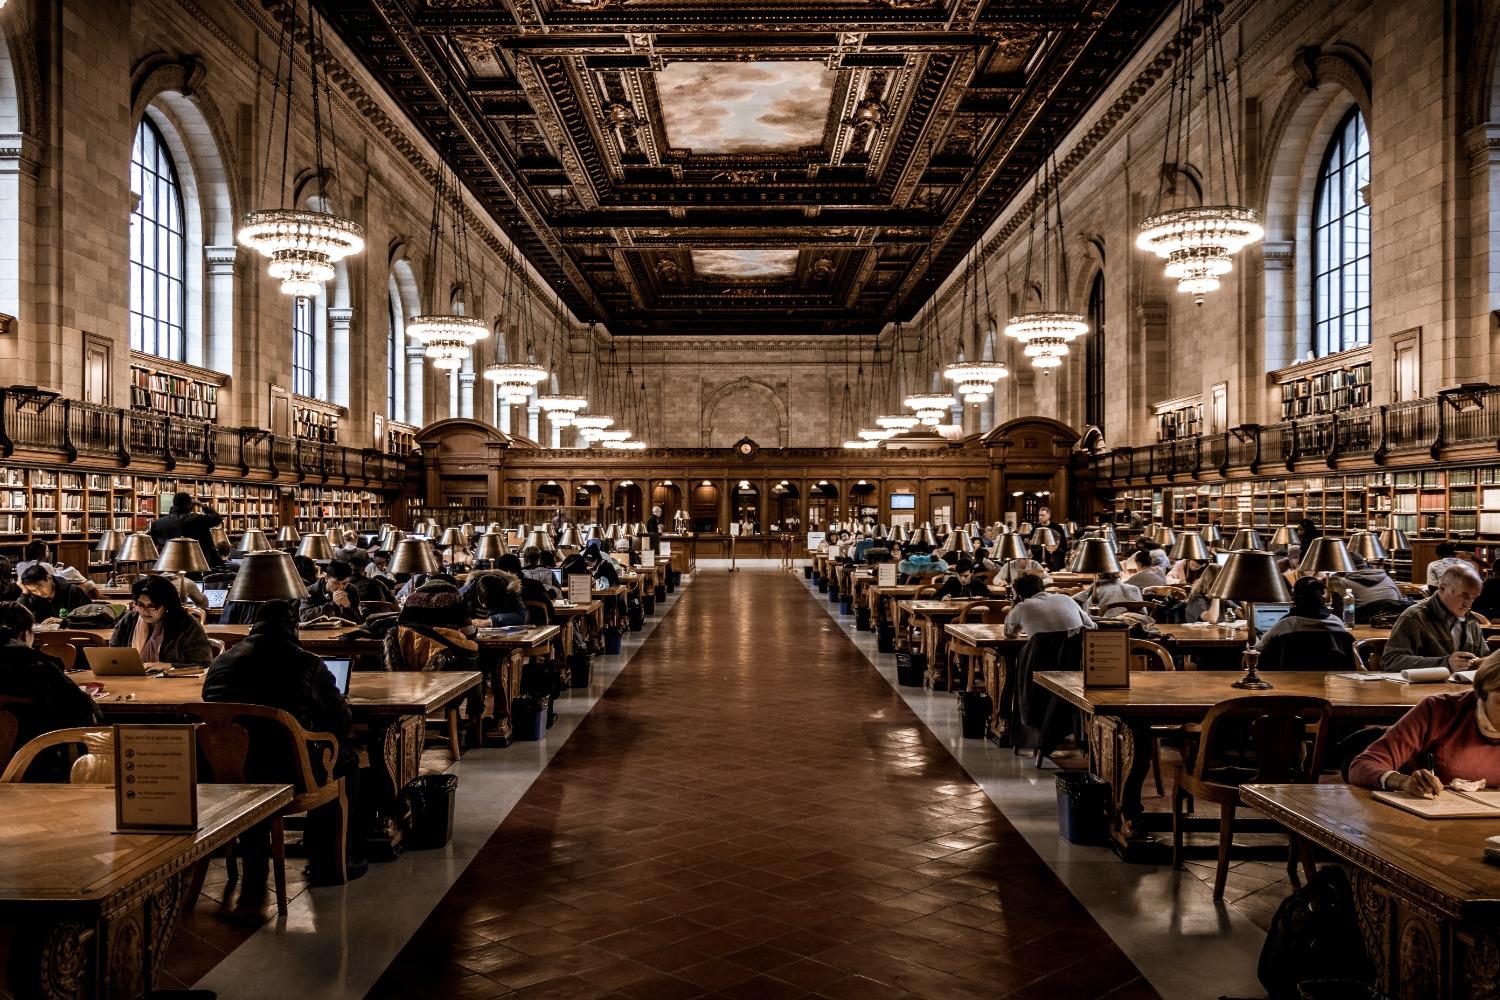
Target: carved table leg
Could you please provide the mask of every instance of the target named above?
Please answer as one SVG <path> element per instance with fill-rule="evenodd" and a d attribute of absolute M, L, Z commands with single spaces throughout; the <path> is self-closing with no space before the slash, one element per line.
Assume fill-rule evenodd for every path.
<path fill-rule="evenodd" d="M 367 724 L 366 745 L 370 763 L 370 788 L 361 788 L 360 795 L 367 807 L 364 811 L 368 818 L 364 832 L 367 852 L 373 860 L 389 860 L 397 856 L 408 819 L 399 794 L 407 783 L 419 774 L 420 756 L 425 734 L 425 720 L 421 715 L 401 716 L 371 717 Z M 359 804 L 350 802 L 351 811 L 358 809 Z M 359 814 L 351 812 L 351 821 Z"/>
<path fill-rule="evenodd" d="M 46 1000 L 72 1000 L 89 994 L 96 983 L 93 973 L 96 929 L 91 922 L 63 917 L 53 921 L 31 920 L 16 929 L 8 954 L 8 982 L 11 992 L 18 997 L 37 997 Z"/>
<path fill-rule="evenodd" d="M 1009 721 L 1003 699 L 1006 681 L 1009 673 L 1009 664 L 1007 658 L 994 649 L 985 649 L 982 654 L 983 674 L 983 689 L 992 701 L 992 711 L 989 726 L 992 737 L 1002 746 L 1008 746 L 1010 742 Z"/>
<path fill-rule="evenodd" d="M 517 649 L 503 651 L 490 666 L 490 682 L 494 700 L 493 721 L 487 739 L 488 745 L 509 746 L 513 737 L 512 700 L 520 694 L 522 670 L 525 658 L 523 651 Z"/>
<path fill-rule="evenodd" d="M 1110 783 L 1112 788 L 1110 825 L 1112 846 L 1123 859 L 1131 862 L 1162 863 L 1169 855 L 1169 846 L 1152 838 L 1141 822 L 1143 810 L 1141 791 L 1151 763 L 1151 736 L 1149 723 L 1126 723 L 1116 717 L 1090 716 L 1089 733 L 1091 769 L 1097 775 Z"/>

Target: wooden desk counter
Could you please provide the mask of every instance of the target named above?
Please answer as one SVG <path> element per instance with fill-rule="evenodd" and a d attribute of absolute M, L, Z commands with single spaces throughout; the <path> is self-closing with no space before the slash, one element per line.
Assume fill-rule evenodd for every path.
<path fill-rule="evenodd" d="M 0 784 L 0 919 L 15 928 L 9 955 L 10 989 L 17 996 L 67 996 L 138 997 L 153 989 L 184 907 L 191 907 L 208 856 L 292 800 L 292 789 L 285 785 L 198 785 L 199 828 L 191 833 L 115 834 L 114 788 L 94 785 Z"/>
<path fill-rule="evenodd" d="M 396 672 L 356 671 L 351 674 L 347 701 L 356 722 L 377 715 L 427 715 L 454 703 L 482 682 L 483 675 L 478 671 L 428 672 Z M 202 702 L 202 678 L 96 677 L 92 672 L 85 671 L 67 675 L 77 684 L 101 683 L 107 691 L 95 700 L 105 719 L 134 714 L 149 714 L 161 707 Z M 134 696 L 129 700 L 120 700 L 121 695 Z"/>
<path fill-rule="evenodd" d="M 1241 790 L 1242 802 L 1302 837 L 1330 851 L 1351 868 L 1356 911 L 1366 947 L 1376 964 L 1378 989 L 1390 996 L 1445 998 L 1494 996 L 1496 975 L 1493 959 L 1500 947 L 1500 868 L 1484 860 L 1484 839 L 1494 833 L 1494 823 L 1476 819 L 1428 820 L 1374 800 L 1368 790 L 1342 785 L 1245 785 Z"/>

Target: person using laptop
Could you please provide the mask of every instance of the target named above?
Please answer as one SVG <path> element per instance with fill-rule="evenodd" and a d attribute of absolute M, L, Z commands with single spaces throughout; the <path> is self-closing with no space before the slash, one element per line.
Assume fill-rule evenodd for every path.
<path fill-rule="evenodd" d="M 591 546 L 580 560 L 581 565 L 574 571 L 587 574 L 593 577 L 593 588 L 598 589 L 605 589 L 620 585 L 620 568 L 612 559 L 606 558 L 599 547 Z M 564 573 L 564 585 L 565 587 L 568 574 Z"/>
<path fill-rule="evenodd" d="M 19 577 L 20 588 L 25 594 L 18 600 L 32 615 L 39 624 L 50 627 L 60 624 L 62 611 L 69 611 L 90 603 L 90 598 L 81 588 L 53 574 L 45 563 L 37 563 L 27 568 Z"/>
<path fill-rule="evenodd" d="M 324 661 L 298 644 L 296 607 L 288 601 L 273 601 L 260 604 L 255 624 L 247 637 L 217 657 L 210 666 L 201 693 L 205 702 L 238 702 L 282 709 L 292 715 L 306 730 L 333 734 L 339 744 L 333 775 L 343 777 L 351 817 L 360 817 L 358 758 L 348 738 L 353 715 Z M 331 884 L 337 871 L 331 854 L 337 841 L 337 807 L 331 804 L 309 812 L 305 840 L 309 853 L 308 882 L 313 885 Z M 264 885 L 269 866 L 269 844 L 261 833 L 245 838 L 245 885 Z M 364 839 L 355 819 L 350 818 L 347 842 L 348 875 L 351 880 L 365 874 Z M 313 755 L 313 766 L 318 769 L 320 757 Z"/>
<path fill-rule="evenodd" d="M 333 560 L 324 566 L 317 581 L 309 588 L 308 596 L 302 599 L 300 610 L 300 619 L 305 622 L 320 618 L 337 618 L 355 625 L 364 621 L 358 593 L 352 584 L 353 568 L 347 561 Z"/>
<path fill-rule="evenodd" d="M 1295 633 L 1326 632 L 1342 633 L 1347 631 L 1344 621 L 1332 613 L 1326 602 L 1326 584 L 1316 577 L 1306 577 L 1297 581 L 1292 590 L 1293 601 L 1289 612 L 1278 621 L 1259 635 L 1256 648 L 1264 653 L 1269 644 L 1281 641 L 1281 637 Z"/>
<path fill-rule="evenodd" d="M 35 620 L 29 611 L 17 601 L 0 602 L 0 696 L 26 700 L 8 704 L 7 709 L 17 720 L 16 748 L 42 734 L 60 729 L 94 725 L 100 721 L 93 699 L 63 673 L 63 663 L 33 647 Z M 49 753 L 40 756 L 23 778 L 35 782 L 64 783 L 68 780 L 69 762 L 63 753 Z"/>
<path fill-rule="evenodd" d="M 132 647 L 137 651 L 148 669 L 166 667 L 207 667 L 213 658 L 213 649 L 201 624 L 187 612 L 173 583 L 163 576 L 142 576 L 135 581 L 131 589 L 133 600 L 129 610 L 117 621 L 109 645 L 116 648 Z"/>

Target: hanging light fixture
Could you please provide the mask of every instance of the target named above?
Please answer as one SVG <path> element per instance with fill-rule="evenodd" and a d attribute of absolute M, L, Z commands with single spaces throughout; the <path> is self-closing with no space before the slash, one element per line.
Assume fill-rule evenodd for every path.
<path fill-rule="evenodd" d="M 945 379 L 957 383 L 957 390 L 967 403 L 980 403 L 994 393 L 996 383 L 1009 376 L 1009 372 L 1005 365 L 997 362 L 959 362 L 946 367 L 944 374 Z"/>
<path fill-rule="evenodd" d="M 597 440 L 607 446 L 612 443 L 620 443 L 625 441 L 632 436 L 632 432 L 624 429 L 609 429 L 597 431 Z"/>
<path fill-rule="evenodd" d="M 587 407 L 588 401 L 586 397 L 573 395 L 550 394 L 538 396 L 536 401 L 539 408 L 546 412 L 549 422 L 561 427 L 572 425 L 577 415 Z"/>
<path fill-rule="evenodd" d="M 643 450 L 647 447 L 646 442 L 639 440 L 624 440 L 620 441 L 606 441 L 602 442 L 602 446 L 607 449 L 636 451 Z"/>
<path fill-rule="evenodd" d="M 596 414 L 587 414 L 574 417 L 573 426 L 577 429 L 580 439 L 587 443 L 599 440 L 599 435 L 614 424 L 614 418 L 608 415 Z"/>
<path fill-rule="evenodd" d="M 895 434 L 895 430 L 880 428 L 876 429 L 866 428 L 862 428 L 857 433 L 857 437 L 863 440 L 868 441 L 877 442 L 885 440 Z"/>
<path fill-rule="evenodd" d="M 947 366 L 943 374 L 945 379 L 956 384 L 956 390 L 965 403 L 983 403 L 994 393 L 996 384 L 1010 374 L 1005 364 L 994 361 L 964 361 L 960 352 L 960 360 Z M 964 276 L 964 285 L 961 291 L 959 325 L 960 335 L 967 328 L 970 334 L 970 342 L 977 353 L 984 351 L 986 332 L 981 326 L 979 311 L 979 285 L 978 274 L 982 269 L 980 254 L 980 240 L 976 238 L 971 249 L 969 263 Z M 986 320 L 989 321 L 989 298 L 986 290 Z M 965 309 L 968 313 L 968 325 L 964 321 Z"/>
<path fill-rule="evenodd" d="M 842 444 L 843 449 L 856 450 L 872 450 L 878 447 L 879 441 L 865 440 L 856 438 L 845 440 Z"/>
<path fill-rule="evenodd" d="M 248 212 L 236 236 L 237 243 L 268 258 L 270 276 L 280 280 L 282 293 L 303 298 L 317 295 L 335 275 L 335 263 L 364 249 L 363 228 L 354 221 L 323 211 L 291 208 L 285 202 L 290 189 L 287 182 L 295 64 L 294 51 L 297 28 L 297 0 L 291 0 L 278 37 L 278 62 L 273 81 L 266 145 L 267 155 L 275 147 L 278 104 L 282 117 L 280 192 L 281 206 Z M 316 175 L 320 189 L 328 173 L 325 168 L 323 141 L 323 101 L 329 101 L 328 130 L 334 165 L 332 176 L 338 177 L 338 150 L 325 63 L 327 56 L 322 24 L 314 14 L 309 0 L 307 15 L 309 74 Z M 261 177 L 261 202 L 270 171 L 266 168 Z M 280 72 L 283 59 L 287 67 L 284 83 Z"/>
<path fill-rule="evenodd" d="M 877 416 L 874 422 L 880 427 L 894 432 L 898 432 L 909 429 L 918 425 L 919 421 L 917 417 L 907 414 L 890 414 Z"/>
<path fill-rule="evenodd" d="M 1033 366 L 1047 372 L 1062 365 L 1061 359 L 1069 353 L 1069 342 L 1088 334 L 1088 325 L 1082 314 L 1046 309 L 1049 291 L 1055 293 L 1055 301 L 1065 304 L 1068 300 L 1068 262 L 1059 183 L 1053 147 L 1039 174 L 1035 197 L 1036 209 L 1032 215 L 1028 232 L 1025 288 L 1031 288 L 1037 214 L 1042 216 L 1041 255 L 1041 309 L 1014 316 L 1004 330 L 1005 334 L 1024 343 L 1023 354 L 1030 358 Z M 1059 267 L 1056 281 L 1052 277 L 1051 245 L 1053 237 L 1048 201 L 1050 196 L 1055 203 Z"/>
<path fill-rule="evenodd" d="M 505 402 L 514 405 L 525 404 L 530 400 L 535 386 L 550 378 L 550 373 L 541 365 L 530 362 L 508 362 L 492 364 L 485 368 L 483 374 L 485 378 L 497 383 L 497 392 Z"/>
<path fill-rule="evenodd" d="M 903 405 L 914 411 L 920 424 L 927 426 L 937 426 L 943 423 L 949 412 L 954 400 L 952 394 L 938 393 L 918 393 L 907 396 L 903 401 Z"/>
<path fill-rule="evenodd" d="M 1157 212 L 1141 223 L 1136 247 L 1149 251 L 1166 260 L 1165 275 L 1176 280 L 1179 292 L 1192 295 L 1199 306 L 1207 294 L 1220 288 L 1220 278 L 1232 270 L 1232 256 L 1265 237 L 1259 212 L 1242 204 L 1232 104 L 1219 15 L 1222 4 L 1217 0 L 1188 0 L 1180 9 L 1163 156 L 1157 195 Z M 1192 52 L 1195 20 L 1203 24 L 1202 55 L 1208 104 L 1202 116 L 1201 143 L 1206 152 L 1201 205 L 1162 210 L 1163 199 L 1174 192 L 1189 148 L 1194 142 L 1192 105 L 1194 73 Z"/>

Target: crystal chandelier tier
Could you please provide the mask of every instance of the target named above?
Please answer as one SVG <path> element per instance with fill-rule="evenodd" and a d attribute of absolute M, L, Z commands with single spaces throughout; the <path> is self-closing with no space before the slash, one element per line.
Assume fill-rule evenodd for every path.
<path fill-rule="evenodd" d="M 879 442 L 860 439 L 851 439 L 843 441 L 842 448 L 850 450 L 872 450 L 878 447 Z"/>
<path fill-rule="evenodd" d="M 877 429 L 867 428 L 863 428 L 857 431 L 857 437 L 863 440 L 875 442 L 883 441 L 895 434 L 895 430 L 881 428 Z"/>
<path fill-rule="evenodd" d="M 498 363 L 487 366 L 484 371 L 484 377 L 496 383 L 498 395 L 509 405 L 521 405 L 529 401 L 536 386 L 551 376 L 543 366 L 533 363 Z"/>
<path fill-rule="evenodd" d="M 584 396 L 552 394 L 538 396 L 536 401 L 539 408 L 546 412 L 548 419 L 551 423 L 560 427 L 570 426 L 581 411 L 587 408 L 588 400 Z"/>
<path fill-rule="evenodd" d="M 926 426 L 937 426 L 942 424 L 954 401 L 952 394 L 938 393 L 920 393 L 907 396 L 903 401 L 903 405 L 914 411 L 920 423 Z"/>
<path fill-rule="evenodd" d="M 944 378 L 957 384 L 957 390 L 966 403 L 980 403 L 994 393 L 996 383 L 1009 376 L 1009 372 L 1005 365 L 994 362 L 960 362 L 949 365 L 945 370 Z"/>
<path fill-rule="evenodd" d="M 647 447 L 646 442 L 639 440 L 629 440 L 615 441 L 611 440 L 602 442 L 602 446 L 607 449 L 614 450 L 639 451 L 643 450 Z"/>
<path fill-rule="evenodd" d="M 302 298 L 317 296 L 336 275 L 335 263 L 364 250 L 364 232 L 357 222 L 320 210 L 294 208 L 287 204 L 290 145 L 289 125 L 292 120 L 295 66 L 295 40 L 298 36 L 298 2 L 292 0 L 278 43 L 278 64 L 271 97 L 266 144 L 266 167 L 261 178 L 261 200 L 269 179 L 271 150 L 277 146 L 277 116 L 281 115 L 280 207 L 255 210 L 244 216 L 235 241 L 269 259 L 268 274 L 279 281 L 281 293 Z M 334 131 L 335 117 L 331 112 L 331 93 L 327 79 L 325 29 L 308 4 L 306 33 L 315 163 L 320 201 L 327 202 L 327 192 L 321 188 L 324 177 L 337 176 L 338 146 Z M 326 123 L 335 169 L 331 172 L 325 169 L 323 133 L 325 126 L 323 101 L 330 102 Z M 283 60 L 287 68 L 284 79 L 279 73 Z"/>
<path fill-rule="evenodd" d="M 450 339 L 451 340 L 437 339 L 427 342 L 423 355 L 432 360 L 435 368 L 446 371 L 454 371 L 460 369 L 470 353 L 470 344 L 462 340 Z"/>
<path fill-rule="evenodd" d="M 600 430 L 597 434 L 597 440 L 607 446 L 613 443 L 620 443 L 625 441 L 632 436 L 632 432 L 624 429 L 609 429 L 607 430 Z"/>
<path fill-rule="evenodd" d="M 454 315 L 419 315 L 413 317 L 406 325 L 407 336 L 425 345 L 437 342 L 461 342 L 467 348 L 485 338 L 488 332 L 483 322 L 469 317 Z"/>
<path fill-rule="evenodd" d="M 1022 342 L 1024 355 L 1031 359 L 1033 366 L 1040 369 L 1050 369 L 1061 366 L 1061 358 L 1069 353 L 1069 343 L 1087 334 L 1089 327 L 1082 316 L 1070 313 L 1053 313 L 1033 312 L 1014 317 L 1004 330 L 1005 334 Z"/>
<path fill-rule="evenodd" d="M 917 426 L 919 422 L 918 418 L 909 414 L 889 414 L 877 416 L 875 422 L 879 427 L 895 432 L 899 432 Z"/>
<path fill-rule="evenodd" d="M 1165 261 L 1164 275 L 1176 280 L 1178 290 L 1202 304 L 1206 294 L 1219 289 L 1222 277 L 1233 270 L 1232 257 L 1266 235 L 1259 212 L 1243 205 L 1228 68 L 1224 52 L 1220 0 L 1188 0 L 1180 7 L 1161 165 L 1155 212 L 1141 223 L 1136 242 L 1138 248 L 1155 254 Z M 1163 202 L 1185 189 L 1180 170 L 1192 148 L 1204 149 L 1200 204 L 1163 208 Z M 1200 34 L 1206 105 L 1195 126 L 1193 102 L 1195 96 L 1194 43 Z"/>
<path fill-rule="evenodd" d="M 591 443 L 599 439 L 599 435 L 614 424 L 614 418 L 608 415 L 596 414 L 585 414 L 574 418 L 573 425 L 578 431 L 580 439 L 587 443 Z"/>

